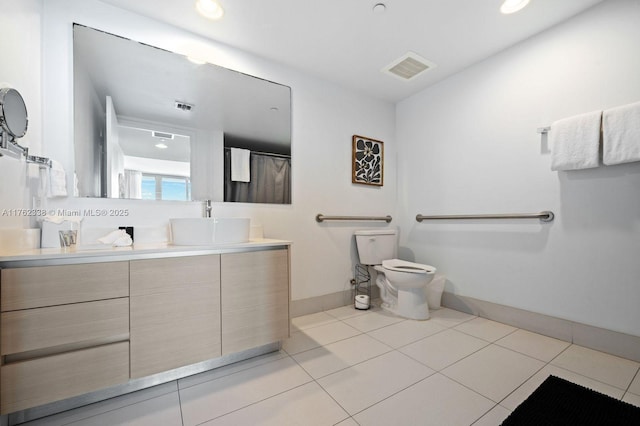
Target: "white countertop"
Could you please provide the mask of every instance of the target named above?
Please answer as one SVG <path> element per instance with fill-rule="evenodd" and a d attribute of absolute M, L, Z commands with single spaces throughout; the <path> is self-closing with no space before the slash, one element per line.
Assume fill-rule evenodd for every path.
<path fill-rule="evenodd" d="M 228 252 L 238 252 L 258 250 L 264 248 L 287 246 L 291 245 L 292 241 L 272 239 L 253 239 L 245 243 L 240 243 L 198 246 L 181 246 L 164 243 L 136 243 L 128 247 L 100 247 L 92 246 L 84 248 L 80 246 L 66 250 L 61 248 L 51 248 L 20 250 L 0 250 L 0 267 L 3 263 L 10 262 L 56 261 L 65 264 L 65 260 L 71 263 L 96 261 L 121 260 L 128 260 L 142 258 L 154 258 L 211 254 L 218 254 Z"/>

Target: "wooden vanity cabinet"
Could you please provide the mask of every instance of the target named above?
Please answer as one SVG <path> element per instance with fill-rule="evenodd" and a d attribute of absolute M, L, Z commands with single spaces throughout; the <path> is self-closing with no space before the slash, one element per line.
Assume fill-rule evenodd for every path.
<path fill-rule="evenodd" d="M 228 354 L 283 340 L 289 336 L 289 251 L 285 249 L 270 250 L 225 254 L 221 254 L 222 308 L 222 355 Z"/>
<path fill-rule="evenodd" d="M 289 336 L 289 248 L 280 247 L 230 253 L 193 255 L 178 253 L 174 256 L 60 265 L 0 268 L 0 414 L 7 414 L 118 385 L 130 383 L 130 379 L 142 378 L 284 340 Z M 156 376 L 161 381 L 166 376 Z"/>
<path fill-rule="evenodd" d="M 89 264 L 15 268 L 0 269 L 0 354 L 2 358 L 0 369 L 0 413 L 5 414 L 82 394 L 126 382 L 129 377 L 129 262 L 113 262 Z"/>
<path fill-rule="evenodd" d="M 209 255 L 143 260 L 134 260 L 130 262 L 131 311 L 131 378 L 139 378 L 218 357 L 221 355 L 220 288 L 220 255 Z"/>

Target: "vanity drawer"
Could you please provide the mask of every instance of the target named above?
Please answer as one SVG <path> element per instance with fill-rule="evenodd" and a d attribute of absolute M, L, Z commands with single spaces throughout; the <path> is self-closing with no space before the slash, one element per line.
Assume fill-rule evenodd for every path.
<path fill-rule="evenodd" d="M 107 262 L 103 263 L 1 269 L 0 274 L 0 308 L 2 312 L 17 310 L 122 297 L 127 297 L 129 293 L 129 262 Z"/>
<path fill-rule="evenodd" d="M 86 393 L 118 384 L 127 382 L 129 377 L 129 342 L 123 342 L 82 350 L 5 365 L 0 368 L 0 397 L 1 415 Z"/>
<path fill-rule="evenodd" d="M 0 313 L 0 319 L 2 326 L 0 344 L 1 351 L 0 355 L 14 354 L 47 348 L 60 351 L 67 345 L 78 344 L 93 345 L 121 340 L 128 340 L 129 334 L 129 298 L 114 299 L 16 311 Z"/>

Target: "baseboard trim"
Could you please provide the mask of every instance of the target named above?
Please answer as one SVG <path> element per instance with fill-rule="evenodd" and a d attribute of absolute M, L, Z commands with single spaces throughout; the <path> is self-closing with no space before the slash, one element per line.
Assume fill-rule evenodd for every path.
<path fill-rule="evenodd" d="M 304 299 L 292 300 L 290 304 L 290 309 L 291 317 L 293 318 L 332 309 L 352 304 L 354 304 L 355 293 L 353 289 Z M 374 285 L 371 289 L 371 294 L 373 300 L 379 298 L 379 288 Z"/>
<path fill-rule="evenodd" d="M 640 337 L 555 317 L 469 297 L 458 295 L 444 291 L 442 301 L 442 305 L 446 307 L 471 314 L 558 339 L 635 361 L 640 363 Z"/>
<path fill-rule="evenodd" d="M 482 300 L 450 293 L 445 291 L 442 298 L 442 306 L 478 316 L 551 337 L 635 361 L 640 363 L 640 337 L 538 313 Z M 354 290 L 349 290 L 343 291 L 315 297 L 291 301 L 290 309 L 292 318 L 319 312 L 349 305 L 354 303 Z M 374 300 L 379 297 L 379 290 L 376 286 L 372 286 L 372 295 Z"/>

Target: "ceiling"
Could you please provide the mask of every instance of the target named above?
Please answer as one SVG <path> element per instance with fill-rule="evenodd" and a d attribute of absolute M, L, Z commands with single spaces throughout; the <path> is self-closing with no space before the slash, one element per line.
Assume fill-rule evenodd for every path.
<path fill-rule="evenodd" d="M 598 0 L 534 0 L 523 10 L 511 15 L 503 15 L 498 11 L 503 0 L 326 0 L 322 1 L 294 0 L 219 0 L 225 10 L 225 16 L 219 21 L 210 21 L 197 14 L 194 7 L 195 0 L 100 0 L 106 3 L 158 20 L 294 68 L 306 73 L 390 102 L 397 102 L 481 60 L 552 26 L 602 1 Z M 409 51 L 413 52 L 438 65 L 409 81 L 404 81 L 380 71 Z M 387 6 L 385 13 L 373 13 L 373 6 L 381 1 Z"/>

